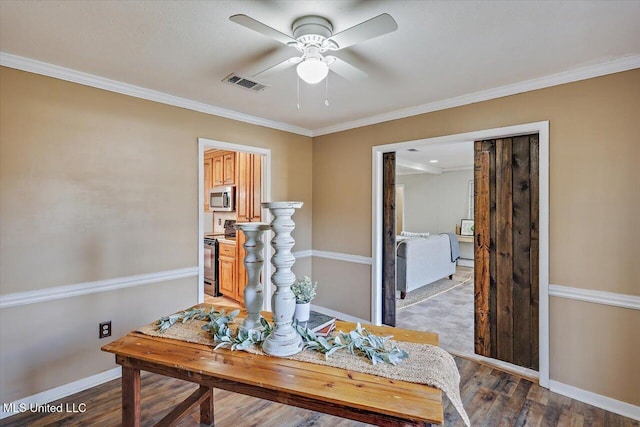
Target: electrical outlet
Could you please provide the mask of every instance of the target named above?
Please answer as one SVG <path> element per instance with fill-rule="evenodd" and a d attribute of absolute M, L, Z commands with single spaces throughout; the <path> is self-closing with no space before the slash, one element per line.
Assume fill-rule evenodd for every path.
<path fill-rule="evenodd" d="M 106 321 L 108 322 L 103 322 L 99 324 L 99 339 L 109 337 L 111 336 L 111 330 L 112 324 L 111 326 L 111 321 Z"/>
<path fill-rule="evenodd" d="M 222 223 L 221 218 L 218 218 L 218 225 L 222 225 Z"/>

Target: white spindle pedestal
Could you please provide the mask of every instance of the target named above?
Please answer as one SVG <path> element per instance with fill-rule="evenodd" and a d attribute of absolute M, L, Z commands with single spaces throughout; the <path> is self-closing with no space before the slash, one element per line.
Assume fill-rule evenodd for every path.
<path fill-rule="evenodd" d="M 297 208 L 302 207 L 303 202 L 267 202 L 261 204 L 263 208 L 268 208 L 274 217 L 270 225 L 275 235 L 271 241 L 274 252 L 271 261 L 275 269 L 271 279 L 276 288 L 272 298 L 272 306 L 274 326 L 272 333 L 264 340 L 262 348 L 266 353 L 275 356 L 289 356 L 300 352 L 303 347 L 303 341 L 292 325 L 292 321 L 296 303 L 295 296 L 291 290 L 291 286 L 295 281 L 295 276 L 290 269 L 295 262 L 295 258 L 290 251 L 296 242 L 291 235 L 295 227 L 295 223 L 291 218 Z"/>
<path fill-rule="evenodd" d="M 263 304 L 263 286 L 260 282 L 260 271 L 264 263 L 263 252 L 264 244 L 262 240 L 262 236 L 265 231 L 270 229 L 270 225 L 263 223 L 249 223 L 237 223 L 233 226 L 244 233 L 246 237 L 245 242 L 243 246 L 245 250 L 244 264 L 247 272 L 247 282 L 244 292 L 244 304 L 247 311 L 247 316 L 240 328 L 247 330 L 261 329 L 260 314 Z"/>

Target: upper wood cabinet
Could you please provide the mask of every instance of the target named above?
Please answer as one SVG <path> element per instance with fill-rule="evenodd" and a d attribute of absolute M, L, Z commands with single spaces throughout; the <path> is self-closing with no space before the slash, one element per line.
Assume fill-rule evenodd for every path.
<path fill-rule="evenodd" d="M 247 153 L 237 153 L 238 158 L 237 189 L 237 222 L 254 222 L 261 221 L 261 156 Z"/>
<path fill-rule="evenodd" d="M 213 169 L 213 181 L 212 186 L 222 186 L 224 181 L 223 174 L 223 168 L 224 170 L 223 161 L 223 155 L 219 155 L 215 157 L 214 156 L 213 161 L 212 165 Z"/>
<path fill-rule="evenodd" d="M 216 151 L 213 157 L 213 171 L 212 186 L 218 186 L 235 185 L 236 165 L 236 155 L 234 152 Z"/>
<path fill-rule="evenodd" d="M 213 180 L 212 178 L 213 170 L 213 158 L 204 158 L 204 183 L 203 187 L 204 195 L 204 211 L 211 211 L 210 204 L 210 199 L 209 195 Z"/>
<path fill-rule="evenodd" d="M 235 160 L 236 153 L 231 152 L 223 154 L 223 185 L 233 185 L 236 183 L 235 181 L 236 171 L 235 173 L 236 163 L 236 158 Z"/>
<path fill-rule="evenodd" d="M 222 152 L 219 150 L 209 150 L 204 153 L 204 160 L 203 171 L 204 181 L 203 185 L 204 199 L 204 211 L 211 211 L 209 194 L 212 187 L 217 185 L 215 182 L 215 174 L 216 172 L 215 163 L 218 158 Z"/>

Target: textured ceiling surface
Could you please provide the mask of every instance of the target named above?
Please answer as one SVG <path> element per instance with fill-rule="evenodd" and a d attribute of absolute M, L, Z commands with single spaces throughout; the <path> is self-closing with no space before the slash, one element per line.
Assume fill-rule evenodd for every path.
<path fill-rule="evenodd" d="M 0 4 L 0 49 L 3 53 L 29 58 L 274 121 L 313 130 L 542 77 L 553 74 L 640 54 L 640 1 L 516 1 L 364 1 L 360 0 L 312 1 L 25 1 L 3 0 Z M 390 13 L 398 23 L 398 31 L 338 51 L 335 55 L 366 71 L 369 77 L 356 81 L 348 81 L 331 72 L 328 83 L 329 107 L 324 105 L 325 85 L 300 84 L 300 109 L 296 109 L 296 76 L 294 67 L 263 81 L 270 86 L 258 94 L 222 83 L 223 78 L 233 72 L 249 76 L 298 53 L 293 49 L 229 21 L 230 15 L 245 14 L 290 35 L 292 22 L 299 17 L 313 13 L 326 17 L 338 32 L 383 13 Z"/>

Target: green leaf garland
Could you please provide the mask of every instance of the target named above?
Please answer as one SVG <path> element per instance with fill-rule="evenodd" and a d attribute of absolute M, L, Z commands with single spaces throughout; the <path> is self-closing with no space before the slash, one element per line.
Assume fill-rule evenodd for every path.
<path fill-rule="evenodd" d="M 344 349 L 354 355 L 366 357 L 375 365 L 379 362 L 396 365 L 409 357 L 407 353 L 396 346 L 388 346 L 388 342 L 393 336 L 380 337 L 369 332 L 358 323 L 356 329 L 346 333 L 340 331 L 335 337 L 326 338 L 321 336 L 317 336 L 314 332 L 295 321 L 293 325 L 298 334 L 302 337 L 304 347 L 324 354 L 326 359 L 337 351 Z M 161 334 L 179 321 L 185 323 L 194 320 L 202 320 L 206 321 L 202 328 L 210 333 L 216 345 L 214 349 L 223 348 L 229 348 L 233 350 L 245 350 L 254 344 L 259 345 L 270 335 L 273 329 L 267 320 L 261 317 L 262 329 L 247 330 L 240 327 L 234 332 L 229 326 L 241 310 L 235 310 L 227 314 L 224 310 L 220 311 L 191 308 L 182 312 L 161 318 L 156 325 Z"/>

